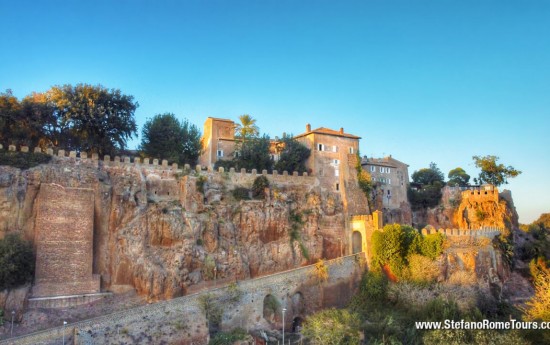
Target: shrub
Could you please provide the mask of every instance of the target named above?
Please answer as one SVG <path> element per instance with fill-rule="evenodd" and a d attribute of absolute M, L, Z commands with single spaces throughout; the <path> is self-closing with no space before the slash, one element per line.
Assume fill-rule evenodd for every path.
<path fill-rule="evenodd" d="M 216 331 L 219 327 L 221 323 L 223 311 L 219 302 L 215 299 L 213 295 L 209 293 L 199 296 L 199 306 L 205 315 L 208 322 L 208 326 L 210 331 Z"/>
<path fill-rule="evenodd" d="M 319 283 L 321 283 L 327 281 L 329 277 L 329 274 L 328 267 L 322 259 L 319 259 L 317 263 L 315 264 L 314 268 L 315 268 L 314 272 L 314 276 L 317 278 Z"/>
<path fill-rule="evenodd" d="M 250 200 L 249 195 L 249 191 L 247 188 L 241 187 L 236 187 L 232 192 L 232 196 L 237 200 Z"/>
<path fill-rule="evenodd" d="M 35 261 L 31 244 L 28 242 L 21 239 L 18 234 L 10 233 L 4 239 L 0 240 L 0 290 L 21 285 L 31 281 L 33 277 Z"/>
<path fill-rule="evenodd" d="M 430 234 L 423 236 L 420 247 L 421 254 L 433 260 L 434 259 L 441 255 L 443 248 L 444 236 L 440 233 L 433 233 L 435 234 Z"/>
<path fill-rule="evenodd" d="M 478 221 L 483 221 L 487 216 L 486 212 L 481 209 L 476 209 L 475 214 Z"/>
<path fill-rule="evenodd" d="M 25 152 L 0 151 L 0 165 L 5 165 L 10 166 L 21 169 L 28 169 L 41 164 L 46 164 L 51 160 L 51 156 L 43 153 Z"/>
<path fill-rule="evenodd" d="M 252 190 L 252 194 L 254 198 L 264 198 L 265 196 L 265 188 L 269 187 L 269 182 L 266 176 L 261 175 L 261 176 L 256 177 L 256 178 L 253 183 Z"/>
<path fill-rule="evenodd" d="M 308 317 L 304 323 L 303 334 L 313 345 L 349 345 L 360 344 L 360 335 L 361 321 L 359 315 L 346 309 L 337 309 L 331 308 L 314 314 Z"/>
<path fill-rule="evenodd" d="M 204 194 L 204 186 L 207 180 L 208 179 L 204 176 L 199 176 L 196 181 L 196 188 L 200 193 Z"/>
<path fill-rule="evenodd" d="M 437 263 L 428 257 L 421 255 L 417 254 L 413 254 L 408 257 L 410 278 L 413 282 L 420 283 L 430 283 L 436 280 L 440 273 L 440 269 Z"/>

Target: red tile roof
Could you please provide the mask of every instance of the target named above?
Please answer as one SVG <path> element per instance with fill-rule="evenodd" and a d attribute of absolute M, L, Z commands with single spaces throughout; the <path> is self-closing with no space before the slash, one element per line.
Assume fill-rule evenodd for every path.
<path fill-rule="evenodd" d="M 336 131 L 328 128 L 322 127 L 321 127 L 308 132 L 306 132 L 296 136 L 294 137 L 297 138 L 302 137 L 313 133 L 316 134 L 320 134 L 336 136 L 344 137 L 354 139 L 361 139 L 361 137 L 346 133 L 341 133 L 340 131 Z"/>

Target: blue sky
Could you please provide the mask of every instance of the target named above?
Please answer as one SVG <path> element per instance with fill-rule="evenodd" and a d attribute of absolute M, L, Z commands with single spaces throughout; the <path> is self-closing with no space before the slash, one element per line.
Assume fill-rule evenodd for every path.
<path fill-rule="evenodd" d="M 82 83 L 99 84 L 133 95 L 140 105 L 136 113 L 138 124 L 157 113 L 170 112 L 201 126 L 207 116 L 235 119 L 245 112 L 256 118 L 262 131 L 274 136 L 284 132 L 297 134 L 304 131 L 306 122 L 315 127 L 345 128 L 347 132 L 362 136 L 361 153 L 371 156 L 392 155 L 410 165 L 410 173 L 435 161 L 444 173 L 459 165 L 472 175 L 478 175 L 470 156 L 491 154 L 500 156 L 502 162 L 524 171 L 506 187 L 512 190 L 521 222 L 530 222 L 543 212 L 550 212 L 550 67 L 550 2 L 546 1 L 284 1 L 134 1 L 0 1 L 0 91 L 9 88 L 21 98 L 33 91 L 45 91 L 53 85 Z M 137 138 L 130 146 L 140 144 Z"/>

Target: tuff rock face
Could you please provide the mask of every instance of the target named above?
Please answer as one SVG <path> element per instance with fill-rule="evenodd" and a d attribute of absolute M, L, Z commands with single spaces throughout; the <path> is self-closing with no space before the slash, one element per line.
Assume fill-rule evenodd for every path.
<path fill-rule="evenodd" d="M 324 189 L 311 177 L 305 178 L 288 176 L 271 183 L 265 197 L 258 200 L 236 200 L 231 193 L 237 187 L 251 188 L 253 177 L 238 177 L 227 173 L 191 172 L 183 176 L 176 176 L 171 170 L 149 169 L 132 165 L 100 165 L 54 157 L 51 163 L 23 171 L 8 167 L 0 167 L 0 238 L 8 232 L 19 232 L 28 240 L 34 241 L 35 205 L 41 183 L 54 183 L 67 187 L 91 188 L 94 192 L 94 273 L 101 273 L 103 289 L 117 292 L 133 288 L 150 300 L 165 299 L 183 295 L 191 289 L 225 279 L 246 279 L 312 263 L 321 258 L 334 258 L 340 253 L 338 238 L 345 238 L 343 204 L 340 194 Z"/>

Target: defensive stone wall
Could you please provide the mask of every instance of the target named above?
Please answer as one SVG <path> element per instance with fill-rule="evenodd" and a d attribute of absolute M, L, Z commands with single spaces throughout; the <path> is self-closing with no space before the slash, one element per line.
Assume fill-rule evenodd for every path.
<path fill-rule="evenodd" d="M 62 187 L 54 184 L 41 184 L 38 201 L 35 238 L 36 254 L 36 263 L 35 284 L 32 291 L 33 297 L 43 297 L 95 293 L 99 292 L 100 282 L 99 275 L 92 275 L 93 246 L 94 195 L 92 189 Z"/>
<path fill-rule="evenodd" d="M 227 173 L 222 167 L 216 171 L 211 167 L 207 167 L 198 165 L 193 168 L 187 163 L 182 168 L 175 163 L 169 165 L 167 160 L 161 160 L 154 158 L 146 158 L 142 159 L 138 157 L 120 156 L 111 157 L 110 155 L 105 155 L 101 160 L 97 153 L 89 154 L 85 152 L 70 151 L 70 152 L 60 149 L 56 151 L 50 148 L 44 151 L 40 147 L 36 147 L 32 152 L 40 152 L 63 159 L 77 161 L 84 164 L 101 165 L 105 167 L 125 167 L 134 166 L 150 170 L 156 170 L 160 177 L 167 177 L 172 173 L 190 173 L 194 172 L 198 173 L 229 174 L 233 180 L 245 182 L 255 178 L 260 174 L 266 176 L 270 181 L 287 182 L 295 180 L 301 183 L 313 183 L 317 180 L 305 172 L 301 175 L 297 172 L 279 172 L 275 170 L 269 175 L 267 170 L 259 171 L 253 168 L 250 172 L 244 169 L 237 171 L 232 167 Z M 19 152 L 29 152 L 29 147 L 25 146 L 21 146 Z M 16 151 L 16 146 L 10 144 L 9 151 Z"/>
<path fill-rule="evenodd" d="M 472 189 L 462 191 L 461 195 L 463 200 L 467 200 L 471 202 L 481 202 L 492 201 L 498 203 L 499 199 L 499 193 L 497 188 L 491 185 L 487 185 L 480 188 L 470 188 Z"/>
<path fill-rule="evenodd" d="M 363 254 L 357 254 L 324 262 L 328 268 L 329 279 L 320 285 L 315 274 L 315 264 L 254 279 L 237 282 L 237 288 L 243 293 L 236 305 L 223 309 L 222 322 L 222 330 L 246 324 L 250 328 L 270 326 L 264 318 L 264 298 L 268 295 L 272 295 L 280 302 L 281 306 L 287 308 L 285 328 L 291 327 L 293 318 L 298 317 L 302 318 L 321 307 L 344 305 L 352 295 L 362 271 Z M 2 341 L 1 345 L 14 344 L 59 344 L 64 332 L 66 342 L 78 344 L 119 343 L 122 337 L 135 340 L 138 335 L 143 335 L 147 325 L 155 328 L 150 330 L 152 334 L 145 334 L 153 344 L 161 341 L 157 338 L 163 333 L 182 331 L 181 343 L 187 344 L 184 337 L 198 338 L 207 331 L 204 327 L 206 320 L 200 305 L 201 298 L 205 296 L 218 299 L 219 303 L 225 303 L 223 299 L 230 294 L 234 286 L 226 286 L 190 295 L 74 323 Z M 296 296 L 303 296 L 303 303 L 297 306 L 293 302 Z M 318 289 L 326 289 L 325 293 L 319 293 Z M 205 337 L 201 343 L 205 343 Z"/>
<path fill-rule="evenodd" d="M 421 230 L 422 234 L 425 235 L 439 233 L 443 234 L 449 237 L 463 236 L 476 238 L 479 237 L 493 238 L 501 234 L 505 230 L 497 227 L 486 227 L 488 228 L 474 229 L 445 229 L 441 228 L 437 230 L 432 228 L 425 228 Z"/>

